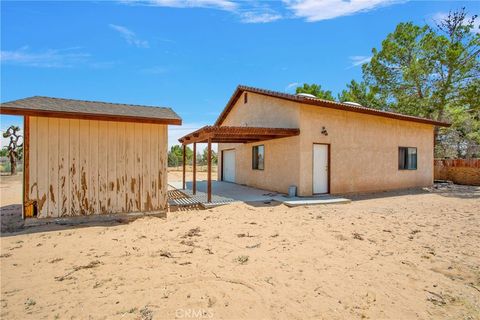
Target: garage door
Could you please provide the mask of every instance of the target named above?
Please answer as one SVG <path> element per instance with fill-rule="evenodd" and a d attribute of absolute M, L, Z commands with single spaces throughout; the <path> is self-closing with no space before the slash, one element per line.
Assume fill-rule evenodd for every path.
<path fill-rule="evenodd" d="M 223 181 L 234 182 L 235 182 L 235 150 L 224 150 L 223 153 L 223 161 L 222 165 L 223 169 Z"/>

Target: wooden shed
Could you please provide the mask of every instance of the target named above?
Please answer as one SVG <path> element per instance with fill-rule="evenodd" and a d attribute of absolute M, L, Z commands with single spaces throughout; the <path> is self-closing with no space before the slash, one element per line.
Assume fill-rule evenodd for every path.
<path fill-rule="evenodd" d="M 167 200 L 167 167 L 168 125 L 181 125 L 181 118 L 170 108 L 133 105 L 43 97 L 35 97 L 1 103 L 1 114 L 24 115 L 24 203 L 34 201 L 37 206 L 37 218 L 103 214 L 161 211 L 166 210 Z"/>

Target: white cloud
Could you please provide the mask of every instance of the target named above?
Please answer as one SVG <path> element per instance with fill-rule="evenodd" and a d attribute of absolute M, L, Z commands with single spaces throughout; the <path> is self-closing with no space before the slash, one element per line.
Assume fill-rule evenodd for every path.
<path fill-rule="evenodd" d="M 146 5 L 166 7 L 183 8 L 196 8 L 194 7 L 203 8 L 211 8 L 229 11 L 233 11 L 237 9 L 238 5 L 235 2 L 227 0 L 124 0 L 123 3 L 134 4 L 142 4 Z"/>
<path fill-rule="evenodd" d="M 285 90 L 286 92 L 295 87 L 299 86 L 301 84 L 297 82 L 293 82 L 289 84 L 285 87 Z"/>
<path fill-rule="evenodd" d="M 65 68 L 72 67 L 80 63 L 86 63 L 91 55 L 87 53 L 80 52 L 78 47 L 62 49 L 48 49 L 41 51 L 34 52 L 30 50 L 28 46 L 25 46 L 16 50 L 2 50 L 0 53 L 0 59 L 2 63 L 5 63 L 28 66 L 51 68 Z"/>
<path fill-rule="evenodd" d="M 267 23 L 275 21 L 280 19 L 283 17 L 279 14 L 275 13 L 265 12 L 249 11 L 241 14 L 241 22 L 246 23 Z"/>
<path fill-rule="evenodd" d="M 298 17 L 304 18 L 308 21 L 312 22 L 331 19 L 339 17 L 372 10 L 376 8 L 404 1 L 394 0 L 352 0 L 348 1 L 342 0 L 282 0 L 292 12 Z"/>
<path fill-rule="evenodd" d="M 109 24 L 110 27 L 121 34 L 121 36 L 125 39 L 128 44 L 133 45 L 140 48 L 147 48 L 150 46 L 149 45 L 148 41 L 138 39 L 135 33 L 127 28 L 123 26 L 113 24 Z"/>
<path fill-rule="evenodd" d="M 245 23 L 267 23 L 279 20 L 283 18 L 281 14 L 273 10 L 267 4 L 257 1 L 242 1 L 220 0 L 121 0 L 122 3 L 136 5 L 145 5 L 162 7 L 183 8 L 206 8 L 222 10 L 231 12 L 239 17 L 240 22 Z"/>
<path fill-rule="evenodd" d="M 362 65 L 371 61 L 372 57 L 373 56 L 350 56 L 349 58 L 351 62 L 351 67 L 361 66 Z"/>
<path fill-rule="evenodd" d="M 438 12 L 430 16 L 429 20 L 429 24 L 434 26 L 438 23 L 447 18 L 449 13 L 445 12 Z M 474 24 L 474 29 L 473 27 L 472 32 L 476 33 L 480 33 L 480 18 L 477 17 Z M 469 16 L 466 17 L 466 20 L 469 21 L 473 18 L 470 14 Z"/>
<path fill-rule="evenodd" d="M 275 2 L 256 0 L 246 0 L 242 1 L 238 0 L 119 0 L 121 3 L 135 5 L 142 5 L 163 7 L 184 8 L 208 8 L 228 11 L 238 16 L 240 22 L 245 23 L 268 23 L 287 18 L 303 18 L 311 22 L 325 20 L 354 14 L 369 11 L 384 6 L 409 1 L 407 0 L 280 0 L 284 7 L 280 8 Z"/>

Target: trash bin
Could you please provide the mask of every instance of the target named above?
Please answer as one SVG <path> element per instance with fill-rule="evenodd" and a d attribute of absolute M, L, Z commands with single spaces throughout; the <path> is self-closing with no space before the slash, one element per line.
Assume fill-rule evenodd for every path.
<path fill-rule="evenodd" d="M 291 185 L 290 187 L 289 185 L 288 192 L 288 197 L 295 197 L 296 195 L 297 187 L 295 185 Z"/>

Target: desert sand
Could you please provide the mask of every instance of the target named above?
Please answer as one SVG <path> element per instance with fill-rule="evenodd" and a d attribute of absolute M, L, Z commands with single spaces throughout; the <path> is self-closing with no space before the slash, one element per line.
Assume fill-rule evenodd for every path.
<path fill-rule="evenodd" d="M 167 218 L 145 217 L 126 224 L 40 227 L 13 234 L 1 234 L 1 319 L 173 319 L 177 318 L 228 319 L 480 319 L 480 187 L 457 187 L 451 188 L 381 193 L 353 197 L 351 204 L 289 208 L 278 203 L 237 203 L 208 210 L 179 210 L 167 213 Z"/>
<path fill-rule="evenodd" d="M 21 204 L 22 194 L 22 182 L 23 176 L 20 172 L 16 175 L 12 176 L 4 174 L 0 175 L 0 204 L 2 207 L 8 205 Z"/>

